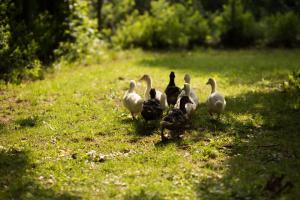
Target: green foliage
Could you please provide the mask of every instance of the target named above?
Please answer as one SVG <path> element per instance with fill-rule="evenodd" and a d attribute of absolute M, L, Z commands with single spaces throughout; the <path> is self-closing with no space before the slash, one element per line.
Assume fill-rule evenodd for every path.
<path fill-rule="evenodd" d="M 285 13 L 278 13 L 274 15 L 265 18 L 263 22 L 265 33 L 265 43 L 268 45 L 273 46 L 294 47 L 299 46 L 300 42 L 300 20 L 299 15 L 296 14 L 292 11 Z"/>
<path fill-rule="evenodd" d="M 208 13 L 207 22 L 208 20 L 208 25 L 210 30 L 209 33 L 206 38 L 206 43 L 210 46 L 214 46 L 219 45 L 220 41 L 221 43 L 222 25 L 222 17 L 219 12 L 214 12 L 216 13 Z"/>
<path fill-rule="evenodd" d="M 135 46 L 153 47 L 152 40 L 154 23 L 153 18 L 149 16 L 149 13 L 147 12 L 142 15 L 138 15 L 138 14 L 139 13 L 135 12 L 133 14 L 128 16 L 125 21 L 122 22 L 119 29 L 117 30 L 116 35 L 112 37 L 112 41 L 114 45 L 119 45 L 122 47 L 127 48 L 134 45 Z"/>
<path fill-rule="evenodd" d="M 26 7 L 26 2 L 20 1 L 5 0 L 0 2 L 0 66 L 0 78 L 6 81 L 17 82 L 26 79 L 39 79 L 43 77 L 42 70 L 42 64 L 46 65 L 54 60 L 53 51 L 58 46 L 58 42 L 67 38 L 67 36 L 63 33 L 66 28 L 64 21 L 64 17 L 68 14 L 65 9 L 66 3 L 59 1 L 53 1 L 51 6 L 34 0 L 29 2 Z M 55 6 L 57 10 L 51 10 Z"/>
<path fill-rule="evenodd" d="M 221 13 L 222 19 L 221 26 L 222 36 L 221 34 L 222 41 L 225 46 L 231 46 L 235 47 L 242 46 L 247 46 L 253 44 L 258 36 L 258 32 L 257 25 L 251 12 L 245 10 L 241 0 L 229 0 L 228 4 L 224 5 L 223 12 Z"/>
<path fill-rule="evenodd" d="M 120 24 L 115 36 L 113 36 L 112 40 L 114 44 L 119 45 L 126 48 L 131 46 L 154 47 L 156 48 L 161 47 L 187 47 L 190 45 L 196 45 L 203 44 L 209 29 L 206 20 L 201 16 L 199 12 L 194 10 L 179 3 L 171 4 L 164 0 L 160 0 L 151 2 L 151 11 L 140 15 L 136 10 L 130 15 Z"/>
<path fill-rule="evenodd" d="M 111 36 L 116 33 L 116 29 L 121 28 L 120 23 L 124 21 L 128 16 L 129 18 L 131 14 L 134 10 L 135 2 L 134 0 L 111 0 L 113 1 L 108 1 L 103 4 L 102 12 L 103 14 L 103 18 L 102 25 L 103 27 L 102 32 L 103 38 L 109 41 L 111 40 Z M 132 14 L 135 15 L 135 12 Z"/>
<path fill-rule="evenodd" d="M 41 77 L 41 65 L 39 60 L 36 54 L 37 47 L 37 43 L 32 39 L 32 34 L 26 33 L 25 29 L 25 25 L 21 23 L 19 24 L 12 24 L 11 26 L 7 13 L 15 11 L 15 6 L 7 1 L 5 1 L 0 4 L 0 79 L 7 81 L 17 82 L 22 79 L 35 79 Z M 16 38 L 15 31 L 19 31 L 23 33 L 22 37 Z M 12 31 L 12 26 L 17 25 Z M 26 43 L 28 39 L 30 43 Z"/>
<path fill-rule="evenodd" d="M 97 30 L 97 21 L 90 19 L 89 15 L 90 11 L 89 2 L 85 1 L 76 1 L 70 5 L 71 13 L 72 13 L 69 19 L 69 28 L 65 33 L 70 35 L 72 39 L 64 42 L 61 42 L 59 48 L 56 49 L 55 52 L 56 57 L 60 57 L 59 61 L 65 61 L 70 62 L 79 61 L 82 63 L 89 63 L 92 59 L 94 63 L 95 62 L 99 61 L 100 57 L 99 55 L 103 52 L 103 46 L 104 46 L 99 37 L 99 34 Z"/>
<path fill-rule="evenodd" d="M 288 77 L 288 81 L 285 81 L 284 84 L 284 89 L 289 90 L 287 91 L 291 90 L 295 90 L 299 92 L 300 90 L 300 69 L 299 71 L 295 71 L 291 74 Z"/>
<path fill-rule="evenodd" d="M 41 1 L 35 0 L 22 1 L 2 0 L 0 4 L 0 79 L 7 81 L 19 82 L 23 79 L 43 79 L 43 70 L 55 63 L 79 61 L 84 64 L 100 62 L 106 56 L 103 56 L 108 47 L 127 48 L 135 47 L 150 48 L 190 48 L 198 46 L 246 47 L 255 45 L 277 47 L 300 47 L 300 2 L 295 0 L 285 0 L 277 1 L 267 0 L 256 2 L 245 0 L 217 0 L 213 1 L 207 0 L 145 0 L 114 0 L 92 1 L 72 0 L 68 1 L 54 0 L 50 1 L 46 0 Z"/>

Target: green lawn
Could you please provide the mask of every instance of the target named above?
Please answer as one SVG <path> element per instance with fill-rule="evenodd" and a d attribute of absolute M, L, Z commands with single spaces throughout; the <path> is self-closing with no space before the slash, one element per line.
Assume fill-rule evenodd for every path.
<path fill-rule="evenodd" d="M 300 50 L 259 50 L 219 51 L 209 50 L 186 52 L 151 52 L 133 51 L 113 54 L 99 65 L 63 67 L 52 74 L 48 74 L 44 80 L 14 85 L 0 85 L 0 199 L 175 199 L 267 199 L 271 198 L 296 199 L 300 196 L 300 109 L 293 96 L 281 91 L 281 85 L 291 71 L 300 69 Z M 165 144 L 160 142 L 159 127 L 145 127 L 141 117 L 136 121 L 131 120 L 129 113 L 123 106 L 121 99 L 131 79 L 138 80 L 145 72 L 152 76 L 155 88 L 164 90 L 168 82 L 168 76 L 171 70 L 175 71 L 177 85 L 183 86 L 183 77 L 186 72 L 192 75 L 192 84 L 200 98 L 201 103 L 193 120 L 192 128 L 186 131 L 182 140 L 172 140 Z M 218 122 L 209 117 L 204 102 L 211 89 L 205 83 L 209 77 L 213 77 L 218 81 L 219 91 L 225 94 L 227 103 L 226 111 Z M 93 150 L 102 155 L 102 159 L 92 159 L 86 154 Z M 146 85 L 138 85 L 137 91 L 142 95 Z"/>

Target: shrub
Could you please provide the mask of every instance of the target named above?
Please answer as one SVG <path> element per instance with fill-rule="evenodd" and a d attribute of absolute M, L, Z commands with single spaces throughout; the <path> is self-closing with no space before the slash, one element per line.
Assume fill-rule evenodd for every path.
<path fill-rule="evenodd" d="M 216 13 L 208 13 L 208 25 L 210 28 L 209 34 L 207 35 L 206 40 L 205 42 L 210 46 L 216 46 L 220 43 L 222 31 L 222 17 L 221 17 L 219 12 L 214 12 Z"/>
<path fill-rule="evenodd" d="M 182 4 L 176 3 L 171 5 L 171 4 L 164 0 L 160 0 L 151 2 L 151 8 L 150 12 L 144 12 L 141 16 L 136 10 L 124 20 L 120 25 L 112 39 L 113 43 L 116 45 L 127 48 L 133 46 L 138 46 L 150 48 L 153 47 L 157 48 L 176 47 L 187 47 L 196 44 L 203 44 L 208 33 L 209 28 L 206 20 L 201 16 L 199 12 L 187 7 Z"/>
<path fill-rule="evenodd" d="M 15 10 L 14 4 L 10 4 L 8 0 L 0 3 L 0 79 L 13 82 L 18 82 L 22 79 L 34 79 L 42 77 L 41 65 L 39 60 L 36 54 L 37 47 L 37 43 L 32 38 L 32 33 L 27 33 L 25 25 L 23 23 L 13 24 L 11 26 L 15 26 L 13 31 L 10 24 L 10 20 L 7 14 Z M 16 37 L 15 31 L 19 31 L 23 33 L 22 37 Z"/>
<path fill-rule="evenodd" d="M 102 13 L 102 19 L 103 17 L 102 24 L 102 35 L 107 41 L 111 41 L 112 35 L 115 34 L 117 29 L 121 27 L 124 23 L 124 20 L 134 12 L 135 2 L 135 0 L 109 0 L 111 1 L 107 1 L 103 4 Z M 135 14 L 132 15 L 135 16 Z"/>
<path fill-rule="evenodd" d="M 158 45 L 161 44 L 166 47 L 187 47 L 191 45 L 200 45 L 204 43 L 207 34 L 209 30 L 208 26 L 207 21 L 199 12 L 195 10 L 191 7 L 182 5 L 178 3 L 171 5 L 162 0 L 161 1 L 153 2 L 151 11 L 156 23 L 157 30 L 155 31 L 155 35 L 154 40 L 157 39 L 158 43 L 156 46 L 160 46 Z"/>
<path fill-rule="evenodd" d="M 298 15 L 291 11 L 290 12 L 284 13 L 278 13 L 274 15 L 267 17 L 263 20 L 263 25 L 265 32 L 265 41 L 264 41 L 266 45 L 273 46 L 294 47 L 299 46 L 300 44 L 300 19 Z"/>
<path fill-rule="evenodd" d="M 155 26 L 153 23 L 154 21 L 152 17 L 150 17 L 148 12 L 146 12 L 142 15 L 138 15 L 138 13 L 134 11 L 131 15 L 127 16 L 126 20 L 122 22 L 117 31 L 115 36 L 113 36 L 112 40 L 115 45 L 118 45 L 124 48 L 127 48 L 135 46 L 148 47 L 152 47 L 153 27 Z"/>
<path fill-rule="evenodd" d="M 50 4 L 38 1 L 32 1 L 31 7 L 29 6 L 23 6 L 27 3 L 22 1 L 3 0 L 0 3 L 0 78 L 6 81 L 17 82 L 23 79 L 35 79 L 42 78 L 42 63 L 45 67 L 54 59 L 53 54 L 53 50 L 58 47 L 58 43 L 68 37 L 65 33 L 67 27 L 63 21 L 64 17 L 68 15 L 66 10 L 67 2 L 57 0 L 51 2 L 51 6 Z M 54 10 L 51 10 L 53 8 L 58 8 Z"/>
<path fill-rule="evenodd" d="M 222 30 L 221 39 L 225 46 L 239 47 L 240 46 L 246 46 L 254 44 L 256 40 L 259 36 L 258 28 L 254 18 L 251 12 L 245 10 L 241 1 L 242 0 L 229 0 L 228 4 L 223 6 L 223 13 L 221 13 L 222 20 L 221 23 L 221 32 Z"/>
<path fill-rule="evenodd" d="M 71 37 L 71 39 L 60 43 L 59 47 L 54 51 L 55 55 L 58 59 L 57 63 L 66 61 L 66 62 L 70 63 L 78 61 L 82 64 L 94 63 L 99 61 L 101 58 L 100 54 L 102 54 L 103 48 L 103 44 L 101 40 L 100 41 L 100 36 L 97 30 L 97 21 L 90 19 L 89 14 L 90 10 L 88 1 L 76 1 L 76 3 L 72 4 L 71 11 L 72 15 L 69 18 L 69 25 L 68 23 L 69 28 L 68 33 Z"/>

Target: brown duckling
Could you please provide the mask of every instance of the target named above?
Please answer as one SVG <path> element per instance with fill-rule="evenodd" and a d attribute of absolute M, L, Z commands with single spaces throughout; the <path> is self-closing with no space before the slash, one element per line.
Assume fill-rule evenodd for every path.
<path fill-rule="evenodd" d="M 175 108 L 170 111 L 168 115 L 163 118 L 160 124 L 162 129 L 161 132 L 161 137 L 162 141 L 165 141 L 167 139 L 163 132 L 165 128 L 172 131 L 181 131 L 185 129 L 185 127 L 189 120 L 187 115 L 186 106 L 187 103 L 193 103 L 188 96 L 183 96 L 182 98 L 181 96 L 180 102 L 179 109 Z"/>
<path fill-rule="evenodd" d="M 146 121 L 156 120 L 161 118 L 163 113 L 163 109 L 159 100 L 156 99 L 156 90 L 153 88 L 152 88 L 149 93 L 150 93 L 150 99 L 146 101 L 143 103 L 142 108 L 141 114 Z"/>

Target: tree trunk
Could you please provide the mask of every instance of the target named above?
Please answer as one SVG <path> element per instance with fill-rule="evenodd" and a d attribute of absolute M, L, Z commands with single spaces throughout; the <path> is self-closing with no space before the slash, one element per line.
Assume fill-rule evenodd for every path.
<path fill-rule="evenodd" d="M 105 0 L 97 0 L 97 14 L 98 28 L 97 26 L 99 33 L 102 29 L 102 11 L 103 1 Z"/>
<path fill-rule="evenodd" d="M 37 6 L 38 6 L 36 0 L 27 0 L 22 2 L 23 4 L 23 12 L 25 17 L 25 21 L 27 25 L 33 24 L 32 23 L 32 22 L 36 16 Z"/>

